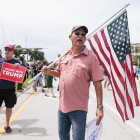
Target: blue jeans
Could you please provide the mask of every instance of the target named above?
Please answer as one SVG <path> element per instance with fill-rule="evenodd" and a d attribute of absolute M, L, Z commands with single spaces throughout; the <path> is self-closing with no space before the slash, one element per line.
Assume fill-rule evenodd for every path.
<path fill-rule="evenodd" d="M 72 133 L 73 140 L 85 140 L 85 136 L 86 122 L 87 112 L 78 110 L 66 113 L 61 112 L 63 111 L 58 110 L 58 128 L 59 136 L 60 140 L 70 140 L 70 129 L 72 124 L 72 132 L 73 134 Z"/>
<path fill-rule="evenodd" d="M 43 89 L 42 78 L 42 76 L 40 76 L 35 80 L 34 87 L 36 90 L 38 79 L 41 86 L 42 90 Z"/>

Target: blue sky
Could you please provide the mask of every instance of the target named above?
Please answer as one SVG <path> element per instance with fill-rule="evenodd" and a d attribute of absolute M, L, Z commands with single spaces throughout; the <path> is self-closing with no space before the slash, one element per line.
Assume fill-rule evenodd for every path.
<path fill-rule="evenodd" d="M 0 0 L 0 20 L 3 24 L 7 37 L 9 43 L 12 44 L 21 45 L 22 47 L 33 48 L 39 48 L 37 47 L 46 48 L 50 48 L 42 50 L 45 54 L 45 57 L 49 62 L 56 59 L 58 54 L 62 54 L 66 50 L 67 50 L 71 47 L 71 43 L 68 37 L 70 33 L 73 26 L 76 25 L 86 25 L 89 30 L 89 34 L 107 20 L 116 13 L 127 4 L 130 3 L 130 5 L 127 9 L 128 13 L 128 20 L 130 32 L 130 41 L 133 43 L 140 43 L 140 21 L 139 17 L 140 9 L 140 1 L 138 0 L 80 0 Z M 90 49 L 89 43 L 87 41 L 86 46 Z M 26 38 L 27 40 L 27 46 L 26 43 Z"/>

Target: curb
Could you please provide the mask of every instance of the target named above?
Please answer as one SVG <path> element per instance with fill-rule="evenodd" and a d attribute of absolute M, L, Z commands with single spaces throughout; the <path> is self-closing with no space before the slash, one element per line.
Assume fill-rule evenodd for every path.
<path fill-rule="evenodd" d="M 24 93 L 33 86 L 34 83 L 31 84 L 25 87 L 23 91 L 21 92 L 17 92 L 17 97 L 18 97 L 22 94 Z"/>

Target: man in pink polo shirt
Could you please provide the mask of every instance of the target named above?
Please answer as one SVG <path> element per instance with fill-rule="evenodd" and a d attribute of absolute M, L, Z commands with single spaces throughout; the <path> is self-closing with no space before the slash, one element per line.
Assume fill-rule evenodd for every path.
<path fill-rule="evenodd" d="M 67 55 L 64 56 L 60 61 L 57 70 L 50 70 L 47 66 L 43 67 L 42 71 L 46 74 L 52 75 L 52 76 L 56 77 L 60 77 L 59 86 L 60 97 L 59 98 L 58 122 L 58 128 L 60 140 L 70 140 L 70 129 L 72 124 L 72 128 L 73 134 L 72 133 L 73 140 L 84 140 L 85 138 L 86 119 L 88 110 L 89 90 L 91 78 L 95 87 L 97 99 L 97 108 L 96 112 L 97 118 L 97 125 L 99 125 L 101 120 L 103 116 L 102 87 L 101 81 L 104 79 L 100 68 L 98 60 L 94 53 L 88 50 L 84 44 L 85 44 L 86 39 L 86 35 L 88 32 L 87 26 L 83 26 L 77 25 L 78 26 L 74 26 L 69 37 L 72 43 L 72 46 Z"/>

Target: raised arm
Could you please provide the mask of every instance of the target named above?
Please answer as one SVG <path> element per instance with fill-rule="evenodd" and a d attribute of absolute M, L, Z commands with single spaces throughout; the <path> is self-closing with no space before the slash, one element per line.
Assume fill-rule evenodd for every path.
<path fill-rule="evenodd" d="M 60 77 L 60 72 L 57 70 L 52 70 L 46 66 L 43 66 L 42 71 L 44 74 L 48 74 L 55 77 Z"/>

